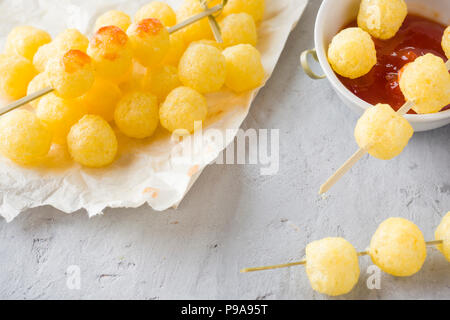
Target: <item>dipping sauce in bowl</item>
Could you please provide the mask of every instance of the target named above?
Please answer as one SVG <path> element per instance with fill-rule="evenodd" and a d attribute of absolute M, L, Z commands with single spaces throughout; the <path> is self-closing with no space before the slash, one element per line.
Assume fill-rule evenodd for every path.
<path fill-rule="evenodd" d="M 405 99 L 400 89 L 398 82 L 398 75 L 403 66 L 413 61 L 418 57 L 426 54 L 431 53 L 440 57 L 445 61 L 447 60 L 441 45 L 442 38 L 446 27 L 439 23 L 420 16 L 409 14 L 406 18 L 402 26 L 395 36 L 388 40 L 381 40 L 373 38 L 377 53 L 377 63 L 368 74 L 356 79 L 349 79 L 336 74 L 340 80 L 350 91 L 363 100 L 373 105 L 380 103 L 390 104 L 396 111 L 405 103 Z M 357 26 L 356 21 L 346 27 L 353 27 Z M 450 109 L 450 105 L 441 110 Z M 416 114 L 411 109 L 410 114 Z"/>

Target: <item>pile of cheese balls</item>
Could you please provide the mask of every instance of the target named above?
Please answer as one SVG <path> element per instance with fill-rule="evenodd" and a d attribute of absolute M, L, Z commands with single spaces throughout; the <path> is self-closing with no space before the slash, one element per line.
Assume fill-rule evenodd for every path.
<path fill-rule="evenodd" d="M 179 130 L 192 134 L 195 121 L 205 121 L 209 112 L 204 94 L 220 91 L 225 85 L 237 94 L 257 88 L 263 84 L 265 73 L 258 50 L 254 47 L 258 41 L 257 28 L 263 17 L 265 6 L 264 0 L 229 0 L 218 17 L 224 44 L 215 42 L 207 17 L 170 35 L 167 28 L 205 10 L 200 0 L 184 0 L 177 12 L 164 2 L 154 1 L 143 7 L 136 13 L 133 21 L 126 13 L 114 10 L 106 13 L 97 19 L 93 36 L 89 39 L 77 30 L 69 29 L 56 36 L 53 40 L 47 32 L 30 26 L 16 27 L 8 36 L 4 54 L 0 54 L 0 93 L 5 99 L 14 100 L 48 87 L 54 88 L 53 92 L 31 103 L 33 110 L 18 109 L 0 118 L 0 153 L 20 165 L 34 165 L 40 163 L 47 155 L 53 143 L 65 145 L 74 161 L 88 167 L 103 167 L 112 163 L 117 156 L 118 142 L 114 128 L 130 138 L 141 139 L 151 137 L 159 125 L 171 132 Z M 214 0 L 207 3 L 210 7 L 220 4 L 220 0 Z"/>
<path fill-rule="evenodd" d="M 344 29 L 333 38 L 328 48 L 328 60 L 335 72 L 345 77 L 353 79 L 358 78 L 368 73 L 377 62 L 376 50 L 372 37 L 380 39 L 388 39 L 394 37 L 407 15 L 407 7 L 404 0 L 362 0 L 357 20 L 358 27 Z M 399 76 L 399 86 L 406 100 L 414 102 L 413 110 L 419 114 L 437 113 L 450 103 L 450 75 L 443 60 L 438 56 L 431 54 L 427 54 L 404 66 Z M 392 159 L 401 153 L 408 143 L 413 134 L 413 129 L 407 120 L 393 110 L 390 105 L 380 104 L 366 110 L 359 120 L 355 130 L 355 137 L 358 145 L 374 157 L 385 160 Z M 442 40 L 442 46 L 448 58 L 450 58 L 450 27 L 447 27 Z"/>
<path fill-rule="evenodd" d="M 409 220 L 402 218 L 389 218 L 380 224 L 371 240 L 368 252 L 374 264 L 378 266 L 382 271 L 397 277 L 405 277 L 414 275 L 421 269 L 425 261 L 427 253 L 425 240 L 419 228 Z M 360 271 L 357 251 L 348 241 L 342 238 L 326 238 L 310 243 L 306 248 L 306 272 L 311 285 L 315 291 L 332 296 L 342 295 L 350 292 L 358 282 Z M 450 211 L 444 217 L 435 232 L 435 239 L 444 242 L 437 247 L 450 263 Z"/>

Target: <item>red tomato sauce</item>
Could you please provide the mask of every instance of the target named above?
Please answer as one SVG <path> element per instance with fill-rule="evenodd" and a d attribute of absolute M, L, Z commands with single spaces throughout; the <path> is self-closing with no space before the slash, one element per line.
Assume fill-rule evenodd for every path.
<path fill-rule="evenodd" d="M 409 14 L 406 18 L 401 28 L 394 37 L 388 40 L 381 40 L 373 38 L 377 53 L 377 63 L 369 73 L 357 79 L 350 79 L 337 75 L 340 80 L 350 91 L 363 100 L 373 105 L 380 103 L 385 103 L 391 105 L 394 110 L 398 110 L 406 101 L 399 87 L 398 80 L 398 76 L 399 72 L 404 65 L 413 61 L 418 57 L 426 54 L 431 53 L 447 60 L 441 45 L 442 39 L 446 26 L 423 17 Z M 353 27 L 357 26 L 356 21 L 346 27 Z M 450 105 L 441 110 L 450 109 Z M 412 110 L 408 113 L 415 114 Z"/>

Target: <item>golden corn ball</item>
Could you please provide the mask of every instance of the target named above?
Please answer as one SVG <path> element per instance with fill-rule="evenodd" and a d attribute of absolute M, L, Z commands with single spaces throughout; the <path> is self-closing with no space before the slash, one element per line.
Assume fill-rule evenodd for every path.
<path fill-rule="evenodd" d="M 194 132 L 194 125 L 196 121 L 205 121 L 208 113 L 208 109 L 205 97 L 198 92 L 188 87 L 178 87 L 171 92 L 167 97 L 165 101 L 161 106 L 160 111 L 160 121 L 162 126 L 171 132 L 178 130 L 185 130 L 189 132 Z"/>
<path fill-rule="evenodd" d="M 131 18 L 125 13 L 121 11 L 115 10 L 110 10 L 105 13 L 97 18 L 95 25 L 95 31 L 96 31 L 103 27 L 108 26 L 114 26 L 118 27 L 124 31 L 125 33 L 131 24 Z"/>
<path fill-rule="evenodd" d="M 84 53 L 78 50 L 70 50 L 59 60 L 54 60 L 49 62 L 46 69 L 50 83 L 55 90 L 57 95 L 62 98 L 69 99 L 76 98 L 86 93 L 93 85 L 95 78 L 94 70 L 90 57 Z"/>
<path fill-rule="evenodd" d="M 174 89 L 182 85 L 178 75 L 178 69 L 173 66 L 167 65 L 155 69 L 149 70 L 144 80 L 144 89 L 150 92 L 155 95 L 158 99 L 158 101 L 163 102 L 169 93 Z"/>
<path fill-rule="evenodd" d="M 241 13 L 243 12 L 251 15 L 256 23 L 260 22 L 263 19 L 265 10 L 265 0 L 229 0 L 226 6 L 224 7 L 223 14 L 227 16 L 234 13 Z"/>
<path fill-rule="evenodd" d="M 42 122 L 38 119 L 34 113 L 23 109 L 19 109 L 10 112 L 0 118 L 0 153 L 4 156 L 17 163 L 23 165 L 31 165 L 39 163 L 47 154 L 51 146 L 52 137 L 51 133 Z"/>
<path fill-rule="evenodd" d="M 73 124 L 75 124 L 82 116 L 84 111 L 76 101 L 77 100 L 65 100 L 56 96 L 55 94 L 51 93 L 41 98 L 36 109 L 36 115 L 47 127 L 51 132 L 53 136 L 53 141 L 58 144 L 65 144 L 68 133 Z"/>
<path fill-rule="evenodd" d="M 358 121 L 355 130 L 354 134 L 359 147 L 367 150 L 369 154 L 376 158 L 383 160 L 389 160 L 399 155 L 407 145 L 414 132 L 413 128 L 406 119 L 397 113 L 388 104 L 378 104 L 375 106 L 367 109 Z"/>
<path fill-rule="evenodd" d="M 80 97 L 80 103 L 85 106 L 87 114 L 98 115 L 100 116 L 108 122 L 113 120 L 114 116 L 114 111 L 122 95 L 121 91 L 118 86 L 110 81 L 99 78 L 97 78 L 91 88 L 87 93 Z"/>
<path fill-rule="evenodd" d="M 5 53 L 11 55 L 19 55 L 31 61 L 33 60 L 33 58 L 39 47 L 46 44 L 51 42 L 51 37 L 46 31 L 30 26 L 21 26 L 14 28 L 8 36 L 6 42 Z"/>
<path fill-rule="evenodd" d="M 153 135 L 159 124 L 159 108 L 156 96 L 151 94 L 137 91 L 134 91 L 126 94 L 119 102 L 114 114 L 114 119 L 117 126 L 122 133 L 129 137 L 139 139 L 147 138 Z"/>
<path fill-rule="evenodd" d="M 5 56 L 0 59 L 0 95 L 6 99 L 15 100 L 23 97 L 26 95 L 29 82 L 36 76 L 36 71 L 32 63 L 24 57 L 17 55 L 13 55 L 9 56 Z"/>
<path fill-rule="evenodd" d="M 159 65 L 163 60 L 169 51 L 170 47 L 170 39 L 168 30 L 166 28 L 159 20 L 151 18 L 152 19 L 146 19 L 133 23 L 130 27 L 127 33 L 128 33 L 134 56 L 144 67 L 153 67 Z"/>
<path fill-rule="evenodd" d="M 448 26 L 445 30 L 442 41 L 442 47 L 444 51 L 447 58 L 450 59 L 450 26 Z"/>
<path fill-rule="evenodd" d="M 185 43 L 188 44 L 194 41 L 205 39 L 212 39 L 213 35 L 212 31 L 207 18 L 206 17 L 186 27 L 181 30 L 184 36 Z M 195 15 L 204 11 L 203 7 L 201 6 L 200 1 L 196 0 L 184 0 L 181 5 L 179 9 L 176 11 L 177 23 L 180 23 Z"/>
<path fill-rule="evenodd" d="M 404 67 L 400 77 L 399 85 L 402 92 L 407 100 L 416 102 L 412 109 L 419 114 L 432 113 L 438 112 L 450 103 L 450 75 L 443 60 L 439 57 L 432 54 L 427 54 L 418 58 L 413 62 L 408 64 Z"/>
<path fill-rule="evenodd" d="M 179 61 L 181 57 L 186 49 L 186 45 L 184 41 L 184 36 L 181 30 L 176 32 L 170 35 L 170 47 L 162 63 L 163 64 L 168 64 L 176 66 L 178 66 Z"/>
<path fill-rule="evenodd" d="M 357 20 L 358 26 L 369 33 L 376 38 L 385 40 L 394 37 L 400 28 L 408 12 L 407 6 L 404 0 L 362 0 L 361 2 Z"/>
<path fill-rule="evenodd" d="M 207 93 L 219 91 L 225 83 L 226 75 L 226 62 L 225 58 L 219 50 L 215 47 L 203 44 L 196 44 L 188 47 L 181 59 L 179 65 L 179 77 L 183 85 L 190 87 L 201 93 Z"/>
<path fill-rule="evenodd" d="M 49 81 L 47 73 L 43 72 L 34 77 L 31 81 L 28 86 L 27 93 L 27 95 L 29 95 L 45 88 L 50 87 L 50 81 Z M 28 103 L 33 107 L 36 108 L 41 98 L 34 100 Z"/>
<path fill-rule="evenodd" d="M 228 47 L 240 44 L 249 44 L 253 46 L 257 45 L 257 39 L 258 39 L 256 26 L 253 17 L 246 13 L 238 13 L 236 14 L 232 14 L 224 18 L 220 23 L 220 27 L 224 45 L 226 47 Z"/>
<path fill-rule="evenodd" d="M 369 33 L 359 28 L 347 28 L 340 32 L 333 38 L 328 50 L 328 61 L 335 72 L 342 76 L 353 79 L 358 78 L 368 73 L 373 67 L 377 63 L 377 59 L 375 45 Z"/>
<path fill-rule="evenodd" d="M 358 255 L 354 247 L 346 240 L 342 238 L 326 238 L 321 240 L 315 241 L 307 245 L 306 250 L 306 272 L 312 288 L 317 292 L 331 296 L 336 296 L 349 293 L 354 287 L 358 281 L 360 273 Z"/>
<path fill-rule="evenodd" d="M 408 220 L 403 218 L 390 218 L 381 223 L 371 239 L 369 253 L 372 259 L 373 263 L 385 272 L 394 276 L 403 277 L 410 276 L 418 272 L 425 261 L 426 255 L 426 244 L 421 231 L 415 224 Z"/>
<path fill-rule="evenodd" d="M 116 26 L 107 26 L 99 29 L 94 35 L 89 44 L 87 52 L 92 59 L 96 73 L 100 77 L 115 81 L 128 73 L 132 67 L 132 61 L 133 55 L 130 42 L 126 33 Z"/>
<path fill-rule="evenodd" d="M 224 49 L 223 54 L 226 60 L 227 66 L 226 86 L 238 93 L 254 89 L 261 86 L 263 84 L 265 76 L 265 71 L 261 61 L 261 56 L 258 50 L 252 46 L 247 44 L 242 44 L 235 46 Z"/>
<path fill-rule="evenodd" d="M 158 1 L 153 1 L 140 8 L 136 13 L 134 19 L 135 21 L 139 21 L 152 18 L 160 20 L 166 27 L 170 27 L 176 25 L 176 15 L 173 9 L 166 3 Z"/>
<path fill-rule="evenodd" d="M 102 117 L 95 115 L 85 115 L 71 128 L 67 137 L 67 144 L 70 155 L 75 161 L 87 167 L 97 168 L 104 167 L 112 163 L 116 156 L 118 148 L 118 142 L 115 133 L 109 124 Z"/>
<path fill-rule="evenodd" d="M 438 240 L 443 240 L 443 244 L 442 244 L 437 247 L 439 249 L 449 262 L 450 262 L 450 212 L 448 212 L 443 218 L 440 224 L 437 228 L 435 232 L 435 239 Z"/>

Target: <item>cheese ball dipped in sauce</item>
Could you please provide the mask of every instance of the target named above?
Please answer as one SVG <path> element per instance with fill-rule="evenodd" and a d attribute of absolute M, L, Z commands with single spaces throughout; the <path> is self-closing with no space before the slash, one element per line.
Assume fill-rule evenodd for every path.
<path fill-rule="evenodd" d="M 375 66 L 377 59 L 375 45 L 370 35 L 360 28 L 347 28 L 338 33 L 333 39 L 328 49 L 328 60 L 334 71 L 340 75 L 352 79 L 358 78 L 366 74 Z"/>
<path fill-rule="evenodd" d="M 358 26 L 372 35 L 374 37 L 383 40 L 393 38 L 400 28 L 406 17 L 408 12 L 407 6 L 404 0 L 361 0 L 360 8 L 357 20 Z"/>
<path fill-rule="evenodd" d="M 263 18 L 265 10 L 265 0 L 229 0 L 227 4 L 224 8 L 223 13 L 226 16 L 235 13 L 241 13 L 243 12 L 251 15 L 256 23 L 259 23 Z"/>
<path fill-rule="evenodd" d="M 34 77 L 29 84 L 27 90 L 27 95 L 29 95 L 43 89 L 47 88 L 51 86 L 47 73 L 43 72 Z M 28 103 L 34 108 L 36 108 L 41 98 L 34 100 Z"/>
<path fill-rule="evenodd" d="M 90 42 L 87 52 L 92 59 L 96 73 L 99 77 L 114 81 L 120 81 L 131 70 L 133 54 L 130 42 L 126 33 L 116 26 L 107 26 L 101 28 L 95 33 Z"/>
<path fill-rule="evenodd" d="M 163 102 L 166 98 L 169 93 L 176 88 L 182 85 L 178 75 L 178 70 L 175 66 L 166 65 L 148 71 L 145 77 L 144 82 L 144 89 L 149 92 L 153 94 L 157 97 L 159 102 Z"/>
<path fill-rule="evenodd" d="M 79 98 L 79 102 L 84 105 L 88 114 L 97 115 L 101 116 L 104 119 L 109 122 L 113 120 L 114 116 L 114 111 L 118 102 L 122 95 L 122 93 L 118 86 L 110 81 L 101 78 L 97 78 L 94 83 L 90 90 L 85 94 Z"/>
<path fill-rule="evenodd" d="M 163 64 L 169 64 L 174 66 L 178 66 L 179 61 L 181 58 L 183 54 L 186 49 L 186 45 L 184 40 L 184 36 L 181 29 L 178 31 L 170 35 L 170 47 L 162 63 Z"/>
<path fill-rule="evenodd" d="M 188 47 L 181 59 L 179 65 L 179 77 L 183 85 L 190 87 L 201 93 L 209 93 L 219 91 L 225 83 L 226 77 L 226 59 L 218 49 L 212 46 L 201 44 L 196 44 Z"/>
<path fill-rule="evenodd" d="M 232 14 L 224 18 L 220 23 L 220 27 L 224 46 L 228 47 L 240 44 L 249 44 L 253 46 L 257 45 L 257 39 L 258 39 L 256 26 L 253 17 L 246 13 L 238 13 L 236 14 Z"/>
<path fill-rule="evenodd" d="M 355 248 L 346 240 L 342 238 L 326 238 L 321 240 L 315 241 L 307 245 L 306 250 L 306 272 L 312 288 L 317 292 L 331 296 L 343 295 L 349 293 L 354 287 L 358 281 L 360 273 L 358 258 Z"/>
<path fill-rule="evenodd" d="M 407 145 L 414 132 L 412 127 L 406 119 L 394 111 L 389 105 L 383 104 L 379 104 L 373 107 L 368 108 L 358 121 L 355 130 L 355 137 L 359 146 L 367 151 L 371 155 L 376 158 L 384 160 L 389 160 L 399 155 Z"/>
<path fill-rule="evenodd" d="M 438 240 L 442 240 L 443 244 L 436 246 L 449 262 L 450 262 L 450 212 L 448 212 L 443 218 L 440 224 L 437 228 L 435 232 L 435 239 Z"/>
<path fill-rule="evenodd" d="M 433 113 L 438 112 L 446 106 L 450 104 L 450 75 L 442 59 L 432 54 L 427 54 L 418 58 L 413 62 L 406 65 L 399 76 L 399 83 L 401 91 L 407 100 L 416 102 L 412 109 L 418 114 Z"/>
<path fill-rule="evenodd" d="M 449 26 L 445 29 L 444 34 L 442 40 L 442 47 L 444 51 L 447 58 L 448 59 L 450 59 L 450 26 Z"/>
<path fill-rule="evenodd" d="M 176 23 L 176 15 L 173 9 L 166 3 L 159 1 L 153 1 L 140 8 L 136 13 L 134 17 L 134 21 L 139 21 L 152 18 L 160 20 L 166 27 L 173 27 Z"/>
<path fill-rule="evenodd" d="M 73 125 L 67 137 L 67 144 L 70 155 L 76 162 L 87 167 L 96 168 L 104 167 L 112 163 L 117 155 L 118 145 L 116 136 L 110 125 L 102 117 L 95 115 L 86 115 Z"/>
<path fill-rule="evenodd" d="M 50 132 L 42 122 L 37 118 L 35 114 L 26 110 L 21 109 L 14 110 L 5 115 L 0 118 L 0 153 L 7 158 L 21 165 L 34 165 L 39 163 L 46 156 L 49 151 L 51 146 L 52 136 Z"/>
<path fill-rule="evenodd" d="M 125 32 L 126 32 L 131 23 L 131 18 L 125 13 L 121 11 L 117 10 L 110 10 L 98 17 L 95 24 L 95 31 L 96 31 L 103 27 L 108 26 L 114 26 L 118 27 Z"/>
<path fill-rule="evenodd" d="M 186 44 L 190 44 L 191 42 L 203 39 L 212 39 L 213 35 L 212 31 L 207 18 L 206 17 L 180 30 L 183 33 L 185 42 Z M 177 22 L 178 24 L 186 20 L 190 17 L 205 11 L 198 0 L 184 0 L 181 5 L 176 12 Z"/>
<path fill-rule="evenodd" d="M 205 97 L 198 92 L 188 87 L 178 87 L 169 94 L 160 108 L 160 121 L 162 126 L 170 132 L 181 130 L 193 133 L 195 128 L 194 126 L 195 122 L 200 121 L 204 122 L 206 120 L 208 109 Z"/>
<path fill-rule="evenodd" d="M 9 55 L 18 55 L 32 61 L 35 54 L 40 47 L 51 42 L 51 37 L 46 31 L 30 26 L 20 26 L 13 29 L 8 36 L 6 42 L 5 49 L 5 53 Z"/>
<path fill-rule="evenodd" d="M 27 92 L 27 88 L 30 82 L 35 76 L 37 73 L 32 63 L 27 59 L 18 55 L 12 55 L 10 56 L 4 56 L 0 57 L 0 96 L 9 100 L 15 100 L 24 97 Z"/>
<path fill-rule="evenodd" d="M 421 231 L 415 224 L 404 218 L 389 218 L 380 224 L 372 238 L 370 244 L 369 253 L 372 259 L 373 263 L 385 272 L 394 276 L 403 277 L 410 276 L 416 273 L 421 269 L 426 257 L 426 244 Z"/>
<path fill-rule="evenodd" d="M 59 97 L 66 99 L 71 99 L 76 98 L 86 93 L 93 85 L 95 78 L 95 74 L 91 59 L 88 55 L 78 50 L 70 50 L 59 60 L 53 60 L 48 63 L 46 70 L 50 82 Z"/>
<path fill-rule="evenodd" d="M 83 115 L 84 111 L 80 105 L 76 100 L 66 100 L 59 97 L 52 93 L 50 93 L 41 98 L 36 109 L 36 115 L 46 126 L 51 132 L 53 136 L 53 142 L 60 144 L 65 144 L 66 142 L 67 135 L 72 125 L 76 123 Z"/>
<path fill-rule="evenodd" d="M 142 139 L 152 136 L 157 128 L 159 123 L 159 108 L 156 96 L 148 93 L 137 91 L 126 93 L 119 102 L 114 114 L 114 119 L 117 126 L 122 133 L 131 138 Z"/>
<path fill-rule="evenodd" d="M 155 67 L 161 63 L 169 51 L 170 47 L 170 40 L 169 33 L 165 26 L 158 20 L 153 18 L 151 19 L 146 19 L 133 23 L 127 32 L 129 37 L 135 59 L 145 67 Z"/>
<path fill-rule="evenodd" d="M 223 51 L 226 61 L 226 86 L 238 93 L 258 88 L 263 84 L 265 76 L 265 71 L 261 60 L 261 56 L 258 50 L 252 46 L 247 44 L 241 44 L 236 46 L 230 47 Z"/>

